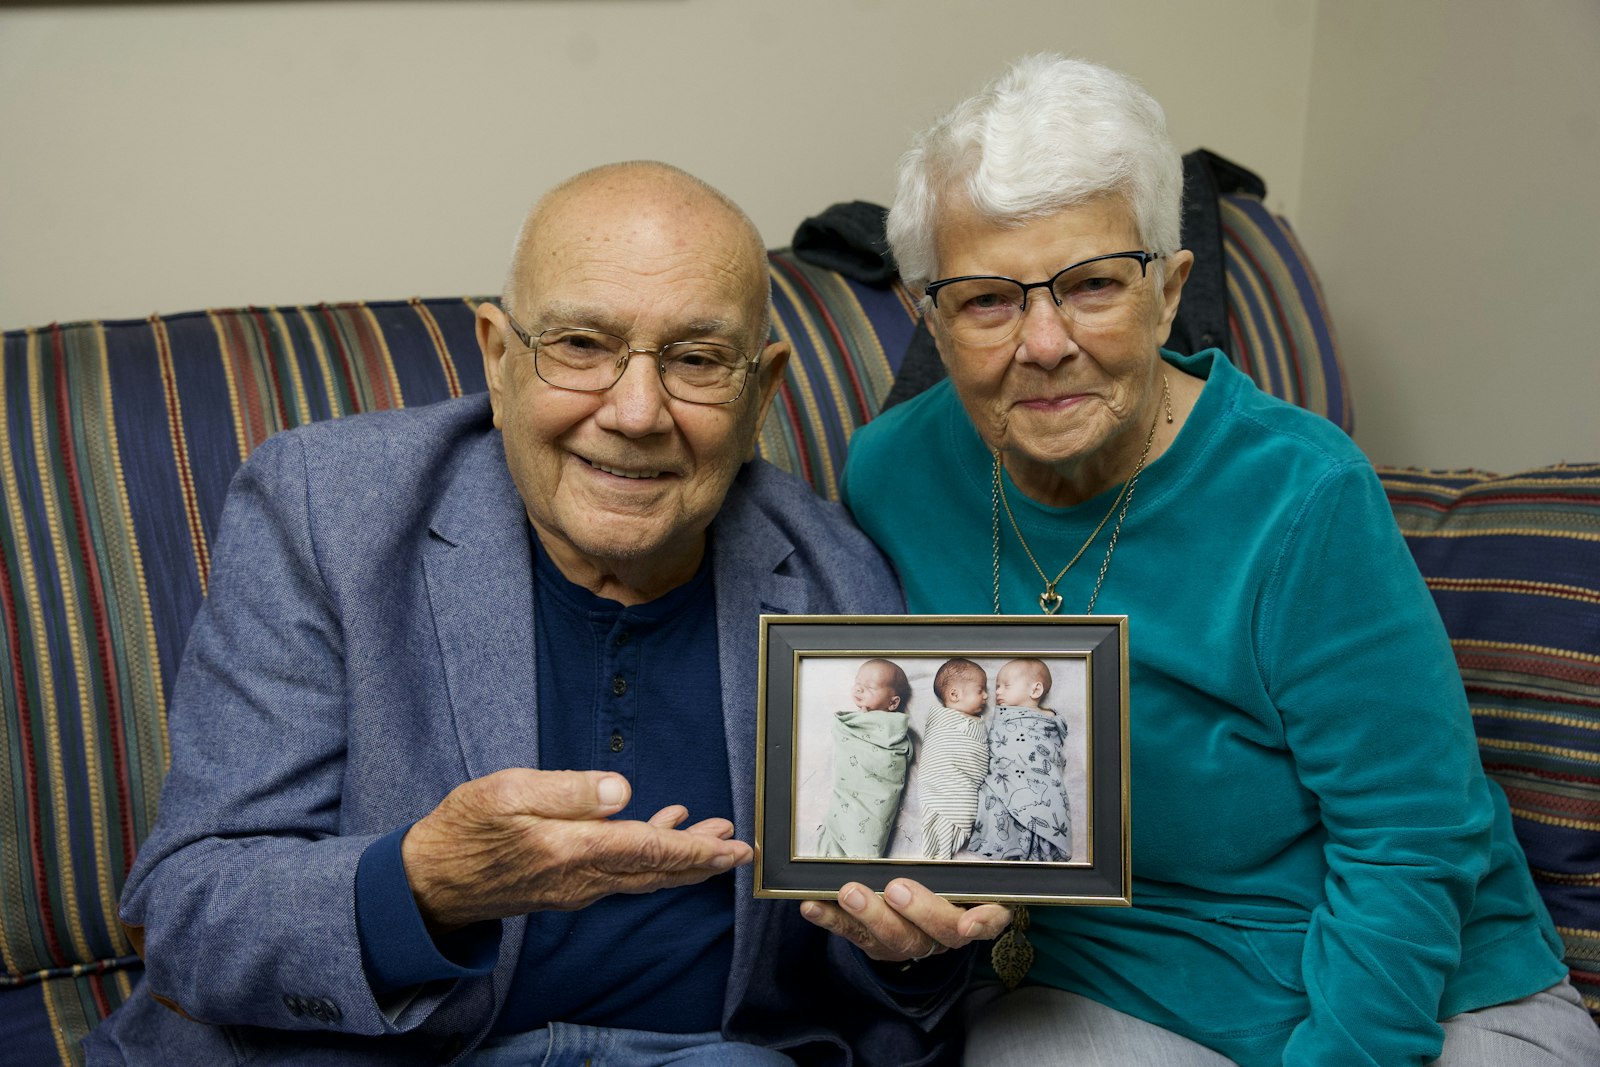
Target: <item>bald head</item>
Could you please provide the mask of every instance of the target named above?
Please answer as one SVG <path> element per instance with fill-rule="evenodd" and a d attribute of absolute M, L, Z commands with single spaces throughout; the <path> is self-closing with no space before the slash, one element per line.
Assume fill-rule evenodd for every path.
<path fill-rule="evenodd" d="M 789 346 L 767 342 L 767 263 L 759 235 L 743 212 L 705 183 L 663 163 L 630 163 L 597 168 L 563 182 L 535 204 L 519 236 L 501 307 L 486 301 L 477 310 L 476 326 L 494 426 L 499 427 L 507 463 L 539 541 L 567 578 L 621 603 L 642 603 L 692 578 L 704 556 L 708 529 L 744 461 L 754 456 L 762 419 L 780 388 Z M 717 359 L 736 361 L 729 348 L 744 360 L 737 395 L 724 400 L 686 398 L 673 389 Z M 596 389 L 552 382 L 583 362 L 593 369 L 597 345 L 618 352 L 600 334 L 627 343 L 610 384 Z"/>
<path fill-rule="evenodd" d="M 652 229 L 673 242 L 696 241 L 717 250 L 726 270 L 736 276 L 756 311 L 753 321 L 760 323 L 755 342 L 765 341 L 768 325 L 766 313 L 770 288 L 764 243 L 755 225 L 734 201 L 706 182 L 668 163 L 641 160 L 606 164 L 576 174 L 548 190 L 532 207 L 519 230 L 502 294 L 502 305 L 516 314 L 530 295 L 526 288 L 540 255 L 571 255 L 572 241 L 601 246 L 619 237 L 619 228 L 635 232 Z M 556 232 L 568 240 L 555 242 L 550 239 Z"/>

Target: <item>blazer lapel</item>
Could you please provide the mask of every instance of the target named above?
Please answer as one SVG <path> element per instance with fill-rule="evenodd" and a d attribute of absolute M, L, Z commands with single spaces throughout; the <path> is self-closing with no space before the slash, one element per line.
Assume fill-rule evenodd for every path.
<path fill-rule="evenodd" d="M 755 760 L 757 747 L 759 614 L 804 614 L 811 610 L 808 583 L 776 572 L 795 548 L 780 528 L 755 507 L 727 508 L 711 529 L 723 715 L 734 808 L 735 835 L 753 843 L 754 821 Z M 794 907 L 793 902 L 757 901 L 753 895 L 753 865 L 746 865 L 735 870 L 735 942 L 725 1011 L 737 1002 L 755 969 L 762 946 L 779 942 L 763 933 L 764 924 L 779 922 L 783 914 L 774 903 Z M 741 478 L 730 492 L 740 493 Z"/>
<path fill-rule="evenodd" d="M 507 767 L 537 767 L 538 751 L 531 551 L 526 514 L 507 467 L 498 433 L 478 442 L 454 474 L 429 525 L 432 541 L 423 559 L 449 703 L 468 778 L 476 778 Z"/>
<path fill-rule="evenodd" d="M 490 434 L 474 445 L 455 473 L 430 523 L 431 542 L 424 554 L 423 565 L 447 690 L 447 698 L 468 780 L 510 767 L 537 767 L 538 757 L 536 656 L 534 642 L 532 557 L 525 508 L 510 476 L 499 434 Z M 500 1010 L 521 957 L 527 922 L 525 915 L 504 919 L 499 956 L 491 984 L 495 1014 Z"/>

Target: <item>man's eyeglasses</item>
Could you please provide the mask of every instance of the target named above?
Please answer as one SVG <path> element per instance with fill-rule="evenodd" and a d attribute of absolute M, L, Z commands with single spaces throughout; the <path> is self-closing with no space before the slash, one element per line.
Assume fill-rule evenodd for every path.
<path fill-rule="evenodd" d="M 1128 251 L 1097 256 L 1066 267 L 1048 280 L 1026 284 L 1003 276 L 961 276 L 933 281 L 924 291 L 956 340 L 975 345 L 991 344 L 1006 340 L 1017 328 L 1027 311 L 1028 293 L 1035 289 L 1045 289 L 1059 309 L 1080 326 L 1091 328 L 1111 326 L 1125 320 L 1138 305 L 1138 296 L 1149 263 L 1162 256 L 1144 251 Z"/>
<path fill-rule="evenodd" d="M 695 404 L 727 404 L 738 400 L 759 358 L 747 360 L 739 349 L 711 341 L 682 341 L 654 348 L 635 347 L 625 339 L 600 331 L 575 327 L 553 327 L 533 336 L 506 311 L 506 318 L 516 336 L 534 355 L 536 374 L 551 387 L 580 392 L 604 392 L 619 381 L 633 354 L 653 356 L 664 388 L 674 398 Z"/>

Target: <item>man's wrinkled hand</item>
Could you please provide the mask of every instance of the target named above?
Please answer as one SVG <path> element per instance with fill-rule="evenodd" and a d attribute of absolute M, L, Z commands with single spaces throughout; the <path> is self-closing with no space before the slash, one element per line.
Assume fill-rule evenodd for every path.
<path fill-rule="evenodd" d="M 610 819 L 627 804 L 632 792 L 626 780 L 616 773 L 509 769 L 461 784 L 405 834 L 401 853 L 413 894 L 431 931 L 438 934 L 475 922 L 542 910 L 576 910 L 613 893 L 641 893 L 700 882 L 753 859 L 750 846 L 733 838 L 733 825 L 725 819 L 708 819 L 680 829 L 689 812 L 680 805 L 668 806 L 645 822 Z"/>
<path fill-rule="evenodd" d="M 873 960 L 899 961 L 925 958 L 998 936 L 1010 922 L 1011 910 L 999 904 L 956 905 L 911 879 L 897 879 L 889 883 L 881 897 L 857 882 L 842 886 L 836 902 L 806 901 L 801 906 L 802 915 L 811 923 L 851 941 Z"/>

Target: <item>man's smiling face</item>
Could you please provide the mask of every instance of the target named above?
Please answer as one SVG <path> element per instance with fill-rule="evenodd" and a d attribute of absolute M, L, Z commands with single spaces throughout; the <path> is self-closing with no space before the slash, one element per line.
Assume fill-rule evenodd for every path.
<path fill-rule="evenodd" d="M 783 366 L 782 354 L 769 352 L 759 377 L 752 375 L 740 399 L 723 405 L 693 404 L 667 395 L 652 355 L 634 354 L 620 380 L 605 392 L 587 393 L 554 388 L 536 376 L 534 354 L 505 328 L 480 331 L 496 425 L 501 428 L 509 467 L 542 545 L 574 581 L 590 571 L 687 577 L 703 553 L 704 536 L 742 462 L 752 453 L 759 424 Z M 554 194 L 542 205 L 518 259 L 513 315 L 534 335 L 551 327 L 585 327 L 624 337 L 637 349 L 696 339 L 723 342 L 753 358 L 765 347 L 764 254 L 745 222 L 707 193 L 658 170 L 617 170 Z"/>

